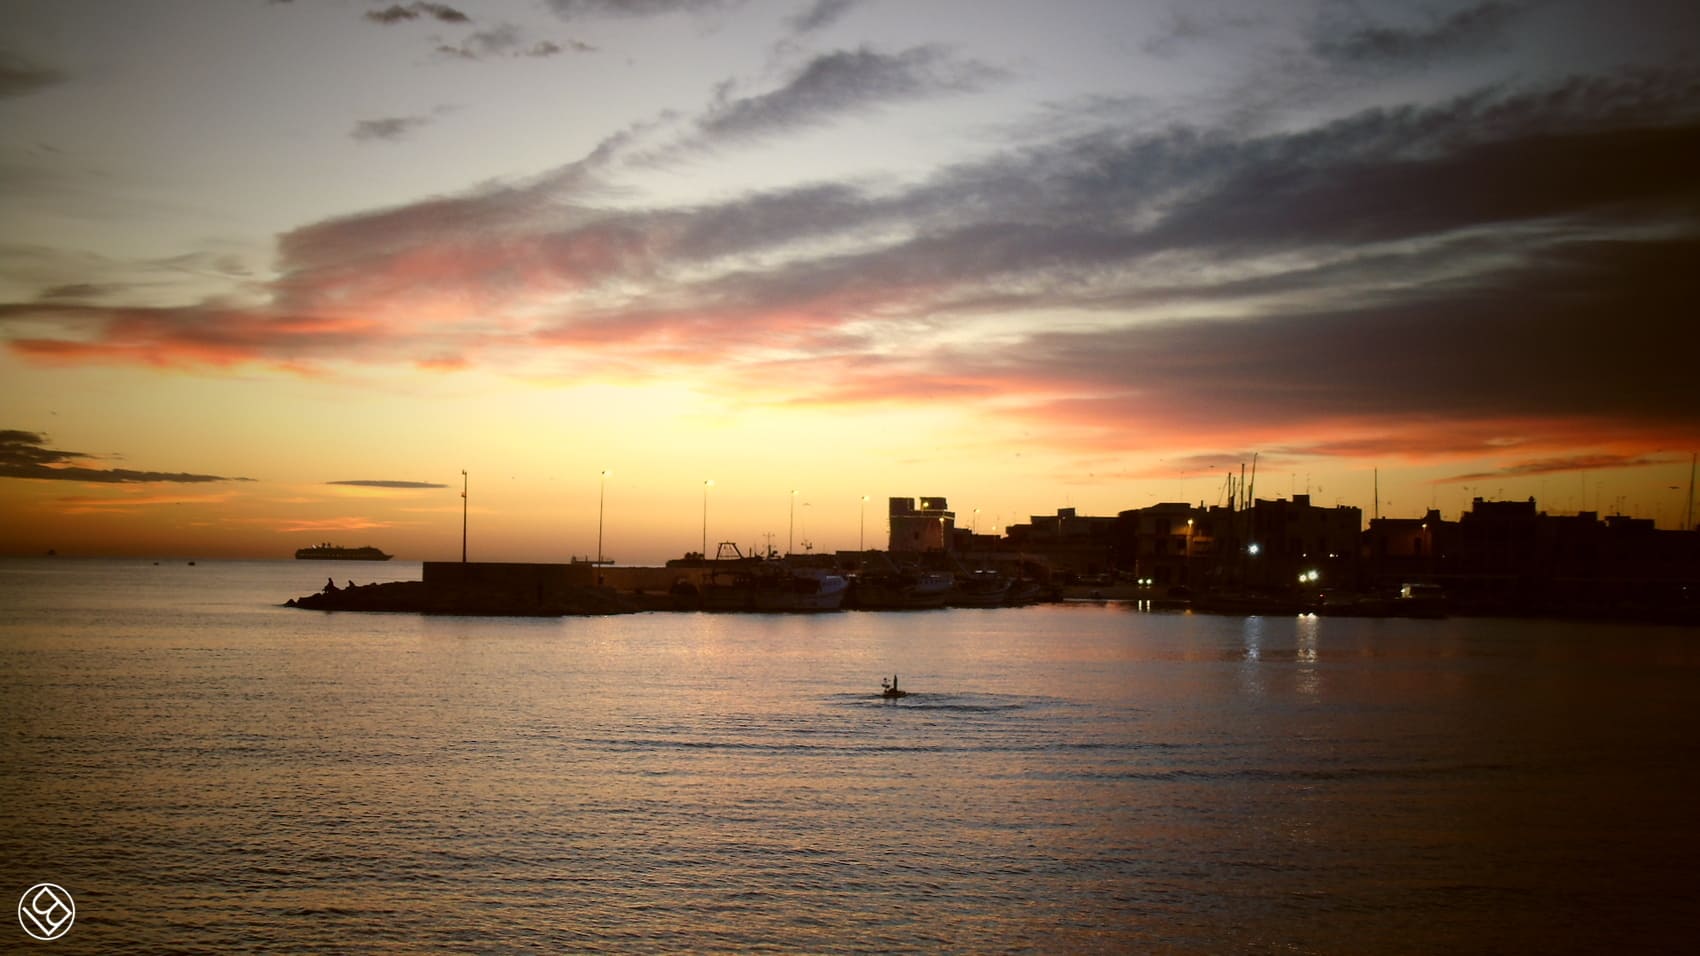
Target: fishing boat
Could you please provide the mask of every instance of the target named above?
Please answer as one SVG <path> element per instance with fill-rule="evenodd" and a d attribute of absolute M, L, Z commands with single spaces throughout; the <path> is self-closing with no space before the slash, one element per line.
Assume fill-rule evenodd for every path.
<path fill-rule="evenodd" d="M 295 558 L 305 560 L 338 560 L 383 561 L 390 560 L 393 556 L 373 547 L 347 548 L 327 543 L 299 549 L 295 552 Z"/>
<path fill-rule="evenodd" d="M 895 673 L 889 681 L 882 678 L 882 697 L 886 699 L 897 699 L 909 696 L 909 692 L 898 689 L 898 678 Z"/>
<path fill-rule="evenodd" d="M 743 556 L 731 542 L 722 543 L 719 555 L 709 566 L 709 574 L 699 590 L 700 607 L 706 611 L 814 612 L 839 610 L 849 589 L 846 578 L 823 568 L 791 565 L 771 558 Z"/>
<path fill-rule="evenodd" d="M 956 577 L 954 589 L 947 602 L 953 607 L 974 608 L 999 607 L 1007 603 L 1012 581 L 999 572 L 989 570 L 977 570 Z"/>
<path fill-rule="evenodd" d="M 928 570 L 908 565 L 900 567 L 882 554 L 865 559 L 860 570 L 851 580 L 851 588 L 846 604 L 859 609 L 905 610 L 939 608 L 944 606 L 955 585 L 954 577 L 950 572 Z"/>

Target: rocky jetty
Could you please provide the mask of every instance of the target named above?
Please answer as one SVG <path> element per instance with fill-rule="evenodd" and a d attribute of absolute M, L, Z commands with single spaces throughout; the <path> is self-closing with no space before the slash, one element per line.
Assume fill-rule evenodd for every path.
<path fill-rule="evenodd" d="M 467 589 L 433 590 L 426 581 L 400 581 L 334 588 L 286 601 L 284 606 L 312 610 L 416 613 L 479 616 L 554 616 L 614 614 L 656 609 L 662 597 L 646 601 L 601 588 L 573 587 L 551 592 L 539 600 L 527 595 L 523 598 L 504 592 L 483 592 Z"/>

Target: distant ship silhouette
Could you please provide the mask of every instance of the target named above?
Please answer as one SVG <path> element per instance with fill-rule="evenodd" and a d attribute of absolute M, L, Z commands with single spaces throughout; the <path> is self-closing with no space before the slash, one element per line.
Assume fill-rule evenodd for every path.
<path fill-rule="evenodd" d="M 354 560 L 377 561 L 390 560 L 394 555 L 386 554 L 377 548 L 369 546 L 358 548 L 347 548 L 325 543 L 316 546 L 298 549 L 295 553 L 295 559 L 334 560 Z"/>

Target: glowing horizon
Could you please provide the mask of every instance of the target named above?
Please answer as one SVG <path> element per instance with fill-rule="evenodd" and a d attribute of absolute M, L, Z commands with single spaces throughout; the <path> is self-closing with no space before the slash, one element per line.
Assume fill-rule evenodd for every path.
<path fill-rule="evenodd" d="M 1456 514 L 1475 495 L 1683 523 L 1700 423 L 1689 323 L 1699 236 L 1700 72 L 1684 40 L 1700 32 L 1700 12 L 1648 2 L 1606 16 L 1579 2 L 1338 5 L 1294 0 L 1243 16 L 1084 0 L 1057 9 L 940 2 L 922 19 L 904 4 L 831 0 L 799 4 L 549 0 L 540 6 L 269 3 L 195 10 L 26 4 L 0 54 L 0 156 L 9 171 L 0 248 L 0 509 L 10 552 L 275 557 L 328 538 L 421 559 L 459 556 L 459 470 L 472 472 L 472 543 L 486 560 L 559 560 L 595 552 L 599 509 L 605 512 L 604 551 L 626 563 L 653 563 L 699 547 L 706 477 L 711 541 L 785 542 L 796 488 L 800 540 L 834 551 L 867 539 L 883 542 L 886 497 L 940 495 L 995 528 L 1068 507 L 1099 515 L 1164 501 L 1217 503 L 1225 475 L 1258 456 L 1260 498 L 1301 494 L 1371 510 L 1377 469 L 1383 515 Z"/>

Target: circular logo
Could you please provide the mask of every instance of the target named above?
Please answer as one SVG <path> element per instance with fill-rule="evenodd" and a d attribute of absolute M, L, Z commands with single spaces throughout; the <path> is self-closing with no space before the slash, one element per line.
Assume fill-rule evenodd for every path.
<path fill-rule="evenodd" d="M 69 931 L 75 919 L 75 905 L 71 895 L 60 886 L 50 883 L 39 883 L 27 890 L 19 900 L 18 917 L 21 926 L 33 938 L 46 941 L 59 938 Z"/>

